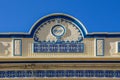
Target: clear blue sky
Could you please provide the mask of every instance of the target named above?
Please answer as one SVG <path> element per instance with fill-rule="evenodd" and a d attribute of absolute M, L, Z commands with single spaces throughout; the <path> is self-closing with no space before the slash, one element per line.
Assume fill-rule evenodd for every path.
<path fill-rule="evenodd" d="M 53 13 L 65 13 L 73 16 L 80 20 L 86 27 L 89 33 L 92 32 L 120 32 L 120 0 L 0 0 L 0 32 L 28 32 L 33 24 L 40 18 L 46 15 Z"/>

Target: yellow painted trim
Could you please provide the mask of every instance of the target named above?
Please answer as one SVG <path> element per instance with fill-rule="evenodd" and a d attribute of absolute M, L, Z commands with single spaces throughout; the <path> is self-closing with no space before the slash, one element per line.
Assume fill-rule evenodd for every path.
<path fill-rule="evenodd" d="M 116 61 L 120 60 L 120 58 L 22 58 L 18 57 L 20 58 L 17 57 L 15 58 L 0 58 L 0 61 L 41 61 L 39 60 L 48 61 L 80 61 L 81 60 L 88 61 L 92 60 L 93 61 L 99 60 L 104 61 L 108 61 L 108 60 L 112 61 Z"/>

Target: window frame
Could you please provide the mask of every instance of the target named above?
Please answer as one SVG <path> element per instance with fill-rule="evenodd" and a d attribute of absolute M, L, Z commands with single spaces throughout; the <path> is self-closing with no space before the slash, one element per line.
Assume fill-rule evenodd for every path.
<path fill-rule="evenodd" d="M 120 41 L 118 42 L 117 43 L 117 52 L 120 53 L 120 49 L 119 48 Z"/>
<path fill-rule="evenodd" d="M 105 47 L 104 41 L 105 43 L 104 39 L 96 39 L 96 56 L 104 56 L 104 45 Z M 97 53 L 97 46 L 98 46 L 97 42 L 98 40 L 102 40 L 103 41 L 102 46 L 102 55 L 99 53 Z"/>

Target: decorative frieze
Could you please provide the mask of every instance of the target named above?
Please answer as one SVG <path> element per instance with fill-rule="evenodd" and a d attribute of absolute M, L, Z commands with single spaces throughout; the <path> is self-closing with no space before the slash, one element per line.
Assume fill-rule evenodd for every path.
<path fill-rule="evenodd" d="M 30 77 L 39 78 L 47 78 L 45 77 L 50 78 L 54 78 L 58 77 L 58 78 L 62 77 L 67 78 L 71 77 L 72 78 L 82 78 L 80 77 L 89 78 L 104 78 L 102 77 L 107 78 L 116 78 L 120 77 L 120 72 L 119 70 L 113 71 L 115 70 L 8 70 L 4 71 L 0 71 L 0 78 L 32 78 Z"/>
<path fill-rule="evenodd" d="M 113 56 L 118 55 L 117 48 L 117 42 L 110 42 L 110 54 Z"/>
<path fill-rule="evenodd" d="M 20 69 L 28 70 L 32 70 L 30 69 L 35 70 L 52 70 L 50 69 L 55 70 L 74 70 L 72 69 L 77 70 L 84 70 L 82 69 L 89 70 L 119 70 L 120 68 L 120 64 L 115 63 L 117 64 L 114 63 L 114 65 L 112 64 L 104 64 L 104 65 L 101 63 L 95 64 L 91 64 L 93 63 L 89 64 L 88 63 L 86 64 L 81 64 L 83 63 L 79 64 L 46 64 L 32 63 L 31 64 L 29 63 L 24 64 L 24 63 L 19 64 L 17 63 L 12 63 L 8 65 L 7 63 L 5 64 L 1 64 L 0 66 L 0 70 L 13 70 L 11 69 L 18 70 L 22 70 Z"/>

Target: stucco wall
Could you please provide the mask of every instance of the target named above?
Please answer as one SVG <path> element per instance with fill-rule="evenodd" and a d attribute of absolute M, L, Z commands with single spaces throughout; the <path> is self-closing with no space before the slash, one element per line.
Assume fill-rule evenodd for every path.
<path fill-rule="evenodd" d="M 12 39 L 8 38 L 0 38 L 0 56 L 3 56 L 1 57 L 6 56 L 12 56 L 13 50 L 13 48 Z"/>
<path fill-rule="evenodd" d="M 84 43 L 84 53 L 33 53 L 32 49 L 33 51 L 33 46 L 32 46 L 34 42 L 32 39 L 22 39 L 22 43 L 23 41 L 22 45 L 23 47 L 22 52 L 23 56 L 36 57 L 43 57 L 41 58 L 46 57 L 52 57 L 56 58 L 57 57 L 61 57 L 59 58 L 64 57 L 64 58 L 67 57 L 72 57 L 70 58 L 77 57 L 93 57 L 95 55 L 94 52 L 94 39 L 83 39 L 85 40 L 81 43 Z"/>

